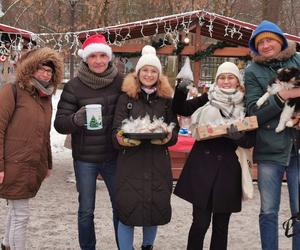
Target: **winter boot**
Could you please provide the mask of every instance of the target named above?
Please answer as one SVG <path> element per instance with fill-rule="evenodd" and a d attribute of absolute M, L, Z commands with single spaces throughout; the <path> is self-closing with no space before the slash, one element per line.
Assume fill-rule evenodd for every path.
<path fill-rule="evenodd" d="M 148 245 L 146 246 L 142 246 L 141 249 L 144 250 L 153 250 L 153 246 L 152 245 Z"/>

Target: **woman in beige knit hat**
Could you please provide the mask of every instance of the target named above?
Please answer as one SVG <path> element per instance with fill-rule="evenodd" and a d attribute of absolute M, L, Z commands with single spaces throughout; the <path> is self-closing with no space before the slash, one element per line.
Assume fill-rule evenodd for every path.
<path fill-rule="evenodd" d="M 132 250 L 134 235 L 134 229 L 137 225 L 143 228 L 143 240 L 141 249 L 148 250 L 153 249 L 155 239 L 158 225 L 163 225 L 169 222 L 171 218 L 171 207 L 170 200 L 172 189 L 172 179 L 171 164 L 168 150 L 168 146 L 174 145 L 177 141 L 178 125 L 176 116 L 171 109 L 171 100 L 173 94 L 173 90 L 168 81 L 167 77 L 162 74 L 162 68 L 159 60 L 153 47 L 148 45 L 143 48 L 142 54 L 136 66 L 136 72 L 128 75 L 123 82 L 122 89 L 125 93 L 119 98 L 115 113 L 113 127 L 114 141 L 117 148 L 119 148 L 115 188 L 116 202 L 116 207 L 119 218 L 118 235 L 120 250 Z M 175 124 L 160 138 L 131 139 L 123 135 L 122 125 L 126 120 L 131 119 L 135 120 L 147 117 L 152 122 L 158 119 L 163 120 L 166 125 Z"/>
<path fill-rule="evenodd" d="M 249 136 L 237 131 L 234 126 L 228 131 L 228 135 L 201 141 L 196 127 L 206 125 L 217 126 L 225 123 L 231 123 L 236 120 L 244 117 L 244 109 L 243 105 L 244 93 L 242 85 L 242 81 L 239 70 L 235 64 L 230 62 L 225 62 L 219 66 L 215 78 L 215 82 L 208 92 L 200 96 L 190 100 L 186 100 L 188 90 L 183 81 L 177 85 L 172 105 L 174 111 L 178 114 L 184 116 L 188 116 L 192 115 L 192 124 L 190 128 L 196 140 L 187 159 L 174 191 L 174 194 L 191 203 L 193 207 L 193 221 L 189 233 L 187 245 L 187 250 L 199 250 L 203 249 L 204 238 L 212 220 L 212 234 L 210 244 L 210 250 L 223 250 L 227 249 L 228 228 L 231 215 L 233 213 L 241 211 L 242 192 L 241 179 L 241 167 L 235 152 L 238 146 L 249 147 L 253 145 L 253 136 Z"/>

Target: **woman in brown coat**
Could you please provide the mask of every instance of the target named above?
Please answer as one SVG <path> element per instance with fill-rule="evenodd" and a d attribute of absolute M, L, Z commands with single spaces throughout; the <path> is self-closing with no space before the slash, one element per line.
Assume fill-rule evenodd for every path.
<path fill-rule="evenodd" d="M 142 249 L 152 249 L 156 234 L 157 229 L 157 225 L 162 225 L 168 223 L 171 218 L 171 207 L 170 200 L 172 189 L 172 181 L 171 164 L 167 146 L 174 145 L 177 141 L 177 135 L 178 131 L 177 118 L 171 109 L 171 99 L 173 91 L 166 77 L 161 74 L 161 65 L 153 47 L 149 46 L 145 46 L 142 52 L 142 56 L 139 60 L 136 67 L 136 74 L 131 74 L 126 77 L 121 88 L 126 94 L 121 95 L 118 101 L 113 124 L 114 139 L 120 149 L 117 162 L 117 168 L 115 188 L 115 195 L 116 207 L 119 218 L 118 237 L 120 250 L 132 250 L 134 234 L 134 226 L 143 226 L 143 238 Z M 134 119 L 145 117 L 147 114 L 153 122 L 154 117 L 159 118 L 163 118 L 166 124 L 174 123 L 175 127 L 166 137 L 161 140 L 134 140 L 120 136 L 120 132 L 122 125 L 122 121 L 131 117 Z"/>
<path fill-rule="evenodd" d="M 8 213 L 2 249 L 25 249 L 26 229 L 29 218 L 29 199 L 35 196 L 39 189 L 41 184 L 45 177 L 49 176 L 52 168 L 52 161 L 50 141 L 50 135 L 52 108 L 51 97 L 62 79 L 63 71 L 62 60 L 56 52 L 49 48 L 41 48 L 32 50 L 23 55 L 16 65 L 16 77 L 15 86 L 8 84 L 4 85 L 0 90 L 1 109 L 0 110 L 0 197 L 6 199 L 8 204 Z"/>

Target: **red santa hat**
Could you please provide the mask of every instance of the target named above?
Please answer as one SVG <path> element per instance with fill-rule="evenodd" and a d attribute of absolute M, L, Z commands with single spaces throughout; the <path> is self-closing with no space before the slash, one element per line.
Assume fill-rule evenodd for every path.
<path fill-rule="evenodd" d="M 84 60 L 82 61 L 86 61 L 86 60 L 90 54 L 97 52 L 101 52 L 106 54 L 109 58 L 111 61 L 112 57 L 112 51 L 111 47 L 107 44 L 105 37 L 101 34 L 96 34 L 87 38 L 82 45 L 82 49 L 79 49 L 78 51 L 78 55 Z"/>

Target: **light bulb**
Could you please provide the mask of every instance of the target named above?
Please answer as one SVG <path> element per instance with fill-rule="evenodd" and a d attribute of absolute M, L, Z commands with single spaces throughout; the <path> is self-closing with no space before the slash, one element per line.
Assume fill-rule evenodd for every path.
<path fill-rule="evenodd" d="M 184 38 L 184 43 L 187 44 L 189 44 L 190 40 L 187 36 Z"/>

